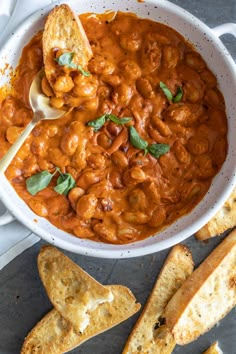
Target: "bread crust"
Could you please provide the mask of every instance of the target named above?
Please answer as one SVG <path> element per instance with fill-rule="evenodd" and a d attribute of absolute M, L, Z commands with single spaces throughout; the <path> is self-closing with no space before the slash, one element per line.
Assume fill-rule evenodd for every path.
<path fill-rule="evenodd" d="M 87 65 L 92 56 L 92 51 L 87 37 L 79 17 L 75 14 L 67 4 L 63 4 L 58 6 L 55 6 L 48 16 L 44 27 L 43 38 L 43 57 L 45 68 L 45 74 L 52 87 L 55 80 L 55 68 L 56 66 L 52 50 L 56 48 L 63 49 L 75 53 L 75 63 L 82 66 L 86 70 Z"/>
<path fill-rule="evenodd" d="M 174 336 L 176 343 L 182 345 L 186 344 L 195 340 L 210 329 L 230 311 L 236 305 L 236 231 L 232 231 L 230 235 L 225 238 L 218 247 L 214 249 L 211 253 L 184 283 L 180 289 L 176 293 L 169 302 L 164 312 L 166 323 Z"/>
<path fill-rule="evenodd" d="M 149 297 L 143 310 L 130 335 L 123 351 L 123 354 L 135 354 L 139 353 L 146 354 L 168 354 L 172 352 L 175 346 L 175 341 L 173 336 L 166 325 L 161 325 L 157 322 L 162 315 L 167 303 L 184 281 L 193 271 L 193 262 L 191 254 L 187 247 L 179 244 L 173 247 L 166 260 Z"/>
<path fill-rule="evenodd" d="M 90 323 L 83 333 L 76 333 L 71 323 L 63 318 L 56 309 L 53 309 L 41 319 L 31 331 L 26 338 L 21 349 L 21 354 L 40 354 L 44 353 L 51 354 L 59 354 L 67 352 L 78 346 L 93 337 L 115 326 L 124 321 L 136 313 L 140 309 L 141 305 L 135 301 L 136 299 L 130 290 L 126 287 L 119 285 L 112 285 L 105 288 L 113 293 L 114 297 L 113 301 L 100 304 L 95 310 L 91 312 Z"/>
<path fill-rule="evenodd" d="M 109 289 L 98 282 L 81 268 L 53 246 L 44 246 L 40 251 L 38 257 L 38 268 L 41 279 L 50 300 L 59 313 L 72 324 L 74 328 L 77 332 L 81 332 L 85 329 L 89 322 L 89 313 L 95 309 L 101 303 L 113 300 L 113 296 Z"/>
<path fill-rule="evenodd" d="M 219 346 L 217 341 L 213 343 L 207 350 L 202 353 L 203 354 L 223 354 L 223 353 Z"/>

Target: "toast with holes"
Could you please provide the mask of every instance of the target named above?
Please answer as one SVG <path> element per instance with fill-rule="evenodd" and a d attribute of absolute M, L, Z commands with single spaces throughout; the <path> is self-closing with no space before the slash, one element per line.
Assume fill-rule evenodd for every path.
<path fill-rule="evenodd" d="M 193 271 L 193 261 L 190 251 L 184 245 L 176 245 L 171 251 L 167 258 L 144 308 L 129 337 L 122 354 L 135 354 L 139 353 L 146 354 L 164 354 L 171 353 L 175 346 L 175 341 L 173 336 L 166 325 L 162 323 L 162 315 L 165 307 L 170 299 L 185 280 Z"/>
<path fill-rule="evenodd" d="M 204 354 L 223 354 L 223 353 L 219 346 L 217 341 L 213 343 L 207 350 L 202 353 Z"/>
<path fill-rule="evenodd" d="M 108 291 L 112 293 L 114 297 L 113 301 L 100 304 L 95 310 L 91 312 L 90 323 L 83 333 L 77 333 L 70 322 L 63 318 L 56 309 L 51 310 L 32 330 L 28 335 L 25 340 L 21 350 L 21 354 L 43 353 L 54 354 L 64 353 L 69 351 L 91 338 L 115 326 L 124 321 L 136 313 L 140 308 L 140 304 L 137 303 L 135 297 L 129 289 L 123 286 L 117 285 L 106 286 Z"/>
<path fill-rule="evenodd" d="M 93 278 L 81 268 L 53 246 L 44 246 L 40 251 L 38 257 L 38 264 L 39 274 L 51 302 L 60 314 L 73 325 L 76 332 L 83 332 L 89 323 L 90 319 L 89 313 L 97 308 L 98 305 L 105 302 L 111 302 L 113 299 L 113 295 L 109 288 L 102 285 Z"/>
<path fill-rule="evenodd" d="M 166 323 L 174 337 L 177 344 L 184 345 L 193 341 L 209 330 L 223 318 L 236 304 L 236 231 L 233 231 L 223 240 L 190 276 L 175 294 L 168 303 L 164 312 Z"/>
<path fill-rule="evenodd" d="M 53 51 L 56 49 L 61 49 L 69 52 L 74 53 L 73 62 L 85 69 L 92 56 L 92 51 L 87 37 L 80 20 L 67 4 L 64 4 L 57 6 L 49 13 L 44 27 L 43 38 L 43 57 L 45 69 L 45 74 L 52 87 L 55 81 L 56 67 L 55 57 Z"/>
<path fill-rule="evenodd" d="M 199 240 L 204 240 L 215 236 L 221 234 L 227 230 L 236 226 L 236 188 L 235 188 L 228 199 L 223 206 L 209 222 L 196 233 L 196 238 Z"/>

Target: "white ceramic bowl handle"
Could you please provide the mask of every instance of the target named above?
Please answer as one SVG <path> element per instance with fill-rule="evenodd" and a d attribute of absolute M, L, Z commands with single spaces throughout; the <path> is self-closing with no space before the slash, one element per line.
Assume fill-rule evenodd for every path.
<path fill-rule="evenodd" d="M 231 34 L 235 36 L 236 38 L 236 24 L 234 23 L 226 23 L 221 25 L 220 25 L 216 27 L 212 28 L 212 30 L 218 38 L 219 37 L 224 34 Z"/>
<path fill-rule="evenodd" d="M 14 220 L 15 220 L 14 216 L 12 214 L 11 215 L 7 209 L 4 213 L 5 214 L 0 215 L 0 226 L 7 224 L 13 221 Z"/>

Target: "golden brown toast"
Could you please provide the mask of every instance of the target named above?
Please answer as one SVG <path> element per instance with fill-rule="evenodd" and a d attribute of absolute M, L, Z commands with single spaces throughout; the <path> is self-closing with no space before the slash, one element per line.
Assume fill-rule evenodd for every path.
<path fill-rule="evenodd" d="M 106 286 L 108 291 L 112 293 L 114 297 L 113 301 L 101 304 L 93 311 L 91 313 L 89 326 L 85 329 L 83 333 L 76 333 L 71 323 L 64 319 L 57 310 L 53 309 L 33 328 L 26 338 L 21 350 L 21 354 L 57 354 L 64 353 L 71 350 L 91 338 L 117 325 L 135 314 L 140 308 L 140 304 L 136 303 L 136 299 L 130 290 L 124 286 L 116 285 Z"/>
<path fill-rule="evenodd" d="M 52 87 L 55 79 L 56 67 L 53 52 L 54 49 L 60 49 L 75 53 L 75 57 L 74 62 L 79 65 L 80 65 L 85 69 L 92 56 L 92 51 L 86 34 L 79 18 L 71 9 L 67 4 L 63 4 L 55 7 L 49 14 L 46 21 L 43 34 L 43 56 L 45 68 L 45 74 Z"/>
<path fill-rule="evenodd" d="M 173 336 L 166 325 L 161 325 L 161 317 L 165 307 L 170 299 L 188 276 L 193 272 L 193 262 L 191 254 L 187 247 L 180 245 L 176 245 L 171 251 L 168 256 L 159 275 L 145 306 L 128 339 L 122 354 L 135 354 L 139 353 L 146 354 L 168 354 L 172 352 L 175 346 L 175 341 Z"/>
<path fill-rule="evenodd" d="M 175 340 L 177 344 L 184 345 L 195 340 L 210 329 L 222 319 L 236 304 L 236 231 L 234 231 L 223 240 L 190 276 L 171 299 L 168 304 L 164 312 L 166 323 L 174 336 Z"/>
<path fill-rule="evenodd" d="M 76 332 L 81 332 L 86 328 L 90 320 L 89 312 L 95 310 L 98 305 L 104 302 L 109 302 L 113 300 L 112 292 L 106 287 L 102 285 L 93 278 L 81 268 L 53 246 L 44 246 L 41 250 L 38 256 L 38 267 L 40 276 L 50 300 L 59 313 L 73 325 Z"/>

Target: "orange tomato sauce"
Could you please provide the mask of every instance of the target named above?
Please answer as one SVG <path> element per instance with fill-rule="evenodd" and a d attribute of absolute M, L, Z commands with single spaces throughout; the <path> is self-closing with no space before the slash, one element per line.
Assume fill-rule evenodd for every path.
<path fill-rule="evenodd" d="M 145 238 L 158 232 L 195 207 L 208 191 L 213 178 L 221 168 L 227 153 L 227 120 L 223 96 L 217 86 L 217 80 L 202 58 L 184 38 L 170 27 L 145 19 L 140 19 L 133 14 L 118 13 L 111 23 L 101 16 L 97 17 L 86 14 L 80 16 L 93 51 L 93 57 L 88 64 L 89 78 L 73 71 L 64 73 L 74 81 L 72 90 L 60 95 L 64 105 L 75 107 L 68 115 L 57 120 L 40 122 L 34 129 L 6 171 L 7 177 L 19 195 L 36 214 L 47 219 L 57 227 L 82 238 L 117 244 L 128 243 Z M 0 114 L 0 158 L 5 153 L 33 116 L 28 99 L 29 87 L 34 77 L 43 65 L 42 46 L 42 32 L 39 32 L 23 50 L 10 94 L 1 97 Z M 64 173 L 71 173 L 77 185 L 66 195 L 58 194 L 54 189 L 58 175 L 54 177 L 49 186 L 33 196 L 26 189 L 26 178 L 45 170 L 53 172 L 57 166 Z M 157 158 L 133 146 L 130 141 L 129 128 L 131 124 L 148 144 L 169 144 L 170 151 Z M 108 120 L 97 132 L 86 123 L 108 113 L 120 117 L 132 117 L 128 124 L 120 125 Z M 159 83 L 164 82 L 174 97 L 181 86 L 184 95 L 178 103 L 168 100 Z M 50 102 L 56 106 L 58 102 L 53 96 Z"/>

